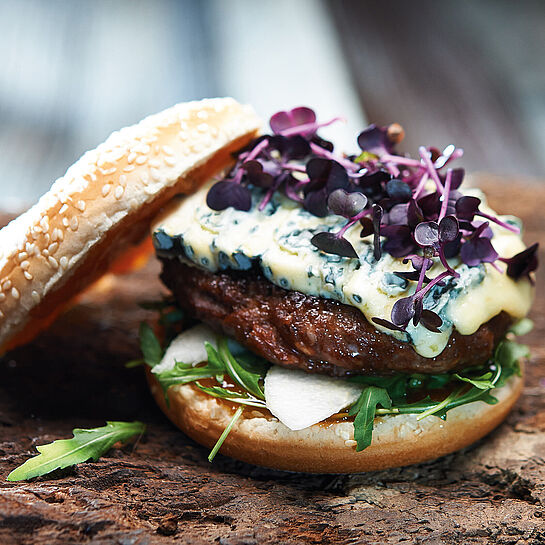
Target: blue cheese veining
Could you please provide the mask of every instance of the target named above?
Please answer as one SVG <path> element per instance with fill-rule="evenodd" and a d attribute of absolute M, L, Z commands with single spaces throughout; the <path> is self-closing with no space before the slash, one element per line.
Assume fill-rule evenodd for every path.
<path fill-rule="evenodd" d="M 344 218 L 332 215 L 322 218 L 314 216 L 295 203 L 277 193 L 261 213 L 256 207 L 262 195 L 259 189 L 254 190 L 252 210 L 245 212 L 229 208 L 218 213 L 206 206 L 206 195 L 210 185 L 205 185 L 201 190 L 190 196 L 176 200 L 157 222 L 154 230 L 179 239 L 184 249 L 185 256 L 195 265 L 212 272 L 228 269 L 245 270 L 257 265 L 268 280 L 283 288 L 332 299 L 358 308 L 369 320 L 373 317 L 389 319 L 394 301 L 414 293 L 414 285 L 394 275 L 395 271 L 411 270 L 398 259 L 384 253 L 379 261 L 374 260 L 371 240 L 359 238 L 360 227 L 354 226 L 345 234 L 357 252 L 360 260 L 322 253 L 309 242 L 315 233 L 326 230 L 337 231 L 344 223 Z M 461 276 L 449 280 L 448 289 L 438 285 L 431 289 L 424 301 L 424 306 L 437 312 L 444 321 L 440 333 L 434 333 L 421 326 L 408 326 L 406 333 L 377 328 L 404 341 L 412 343 L 416 351 L 424 357 L 433 357 L 443 352 L 454 326 L 461 334 L 472 334 L 484 323 L 503 310 L 515 318 L 524 317 L 530 309 L 533 288 L 526 279 L 515 281 L 487 264 L 472 268 L 455 260 L 451 264 Z M 501 257 L 510 257 L 525 248 L 520 236 L 492 224 L 494 233 L 493 244 Z M 433 276 L 442 270 L 436 265 L 431 272 Z"/>

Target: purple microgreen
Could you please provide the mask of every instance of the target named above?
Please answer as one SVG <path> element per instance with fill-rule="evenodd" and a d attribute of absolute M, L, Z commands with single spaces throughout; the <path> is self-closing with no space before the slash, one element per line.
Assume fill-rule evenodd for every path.
<path fill-rule="evenodd" d="M 425 187 L 426 182 L 428 181 L 429 177 L 427 172 L 424 172 L 421 177 L 415 190 L 412 197 L 416 201 L 420 196 Z"/>
<path fill-rule="evenodd" d="M 356 164 L 347 159 L 325 149 L 312 142 L 311 142 L 310 146 L 313 153 L 318 156 L 327 159 L 332 160 L 342 165 L 346 170 L 351 171 L 357 171 L 361 168 Z"/>
<path fill-rule="evenodd" d="M 414 304 L 414 314 L 412 320 L 415 327 L 420 323 L 420 319 L 423 311 L 423 303 L 422 299 L 418 297 L 414 297 L 413 306 Z"/>
<path fill-rule="evenodd" d="M 297 107 L 287 111 L 281 111 L 274 114 L 270 119 L 270 126 L 274 134 L 286 133 L 290 129 L 296 129 L 296 134 L 300 130 L 302 126 L 308 125 L 313 126 L 316 122 L 316 115 L 314 111 L 307 107 Z M 312 130 L 308 133 L 301 133 L 305 136 L 312 136 L 317 130 Z"/>
<path fill-rule="evenodd" d="M 310 182 L 305 188 L 307 191 L 321 189 L 325 187 L 330 191 L 341 188 L 345 189 L 349 186 L 348 175 L 346 171 L 341 164 L 334 160 L 319 157 L 309 160 L 306 166 L 306 171 L 309 178 Z"/>
<path fill-rule="evenodd" d="M 308 192 L 305 196 L 303 200 L 303 204 L 304 208 L 312 214 L 318 217 L 324 217 L 328 214 L 327 203 L 327 192 L 324 187 L 324 189 Z"/>
<path fill-rule="evenodd" d="M 280 132 L 281 135 L 286 136 L 291 136 L 296 134 L 304 136 L 315 136 L 316 131 L 321 128 L 328 126 L 336 122 L 340 121 L 344 121 L 344 119 L 340 117 L 335 117 L 328 121 L 320 123 L 315 122 L 313 123 L 308 123 L 292 127 L 284 130 Z"/>
<path fill-rule="evenodd" d="M 483 212 L 479 211 L 476 215 L 486 218 L 486 219 L 495 223 L 512 232 L 516 234 L 520 234 L 520 229 L 516 226 L 512 225 L 501 220 L 500 219 Z"/>
<path fill-rule="evenodd" d="M 424 217 L 429 220 L 437 220 L 439 216 L 441 205 L 440 195 L 437 191 L 426 195 L 418 199 L 417 203 L 421 210 Z"/>
<path fill-rule="evenodd" d="M 313 236 L 311 240 L 311 243 L 320 250 L 326 253 L 338 255 L 343 257 L 354 258 L 359 258 L 351 243 L 345 238 L 334 233 L 324 232 L 320 232 Z"/>
<path fill-rule="evenodd" d="M 463 182 L 465 175 L 465 170 L 462 168 L 451 169 L 452 174 L 451 185 L 451 190 L 456 190 L 460 187 Z"/>
<path fill-rule="evenodd" d="M 536 270 L 538 266 L 538 257 L 537 255 L 539 244 L 535 242 L 534 244 L 510 258 L 500 258 L 500 260 L 507 264 L 507 275 L 516 280 L 526 276 L 533 284 L 533 280 L 530 273 Z"/>
<path fill-rule="evenodd" d="M 383 245 L 385 251 L 394 257 L 404 257 L 414 251 L 415 245 L 412 235 L 412 231 L 410 227 L 406 225 L 382 225 L 380 234 L 386 238 L 386 239 Z"/>
<path fill-rule="evenodd" d="M 380 156 L 381 162 L 387 163 L 391 163 L 400 166 L 406 166 L 419 169 L 423 167 L 420 161 L 407 157 L 393 155 L 386 153 Z"/>
<path fill-rule="evenodd" d="M 411 199 L 408 204 L 407 211 L 407 222 L 410 227 L 413 228 L 419 223 L 424 220 L 424 216 L 422 210 L 418 204 L 415 199 Z"/>
<path fill-rule="evenodd" d="M 227 181 L 221 181 L 215 183 L 208 192 L 206 201 L 208 206 L 213 210 L 220 211 L 232 206 L 236 209 L 244 211 L 249 211 L 252 203 L 251 194 L 249 189 L 239 184 Z"/>
<path fill-rule="evenodd" d="M 360 219 L 361 226 L 362 224 L 362 229 L 360 233 L 360 237 L 363 238 L 368 236 L 374 233 L 374 229 L 372 220 L 368 217 L 364 217 Z"/>
<path fill-rule="evenodd" d="M 437 171 L 432 162 L 431 158 L 431 154 L 428 149 L 423 146 L 419 147 L 419 153 L 423 163 L 427 170 L 428 174 L 434 182 L 437 188 L 437 192 L 441 195 L 443 194 L 443 187 L 439 178 Z"/>
<path fill-rule="evenodd" d="M 457 200 L 455 208 L 458 219 L 463 219 L 468 221 L 472 221 L 475 215 L 478 211 L 481 201 L 479 198 L 472 196 L 463 196 Z"/>
<path fill-rule="evenodd" d="M 450 215 L 443 218 L 439 223 L 439 238 L 441 242 L 446 243 L 454 241 L 458 237 L 459 231 L 459 227 L 458 222 L 455 216 Z"/>
<path fill-rule="evenodd" d="M 386 187 L 386 191 L 389 197 L 393 200 L 402 203 L 408 202 L 411 199 L 412 193 L 411 189 L 408 184 L 398 179 L 392 179 L 387 182 Z"/>
<path fill-rule="evenodd" d="M 311 154 L 311 150 L 309 142 L 300 135 L 296 135 L 289 137 L 279 135 L 275 135 L 269 138 L 269 147 L 268 152 L 277 151 L 283 160 L 302 160 Z"/>
<path fill-rule="evenodd" d="M 393 124 L 388 127 L 379 127 L 372 124 L 360 133 L 357 140 L 359 147 L 364 151 L 376 155 L 380 157 L 384 154 L 392 154 L 395 144 L 401 141 L 404 136 L 403 128 L 398 124 Z"/>
<path fill-rule="evenodd" d="M 342 189 L 337 189 L 330 194 L 328 198 L 328 207 L 334 214 L 342 216 L 346 218 L 351 218 L 358 215 L 366 206 L 368 200 L 366 196 L 359 192 L 350 193 Z"/>
<path fill-rule="evenodd" d="M 414 237 L 416 241 L 420 246 L 424 246 L 435 247 L 439 242 L 439 227 L 437 223 L 433 221 L 429 221 L 427 222 L 423 222 L 417 225 L 414 232 Z"/>
<path fill-rule="evenodd" d="M 266 149 L 269 144 L 269 137 L 264 137 L 255 147 L 245 154 L 241 154 L 240 158 L 246 161 L 250 161 L 258 157 L 261 152 Z"/>
<path fill-rule="evenodd" d="M 274 183 L 274 175 L 264 172 L 263 165 L 259 161 L 255 160 L 251 160 L 243 163 L 241 167 L 246 171 L 247 178 L 249 183 L 253 185 L 258 187 L 267 188 L 271 187 Z"/>
<path fill-rule="evenodd" d="M 443 322 L 439 315 L 432 311 L 424 308 L 420 316 L 420 321 L 425 328 L 431 331 L 436 333 L 440 333 L 440 328 Z"/>
<path fill-rule="evenodd" d="M 372 207 L 373 235 L 374 234 L 373 244 L 374 248 L 374 257 L 376 261 L 380 260 L 382 254 L 380 242 L 380 234 L 381 222 L 383 214 L 383 210 L 380 205 L 374 204 Z"/>
<path fill-rule="evenodd" d="M 472 235 L 470 235 L 462 245 L 460 251 L 460 255 L 463 262 L 469 266 L 476 266 L 482 263 L 492 263 L 499 257 L 492 244 L 489 238 L 485 236 L 485 231 L 488 227 L 488 223 L 486 222 L 478 227 Z"/>
<path fill-rule="evenodd" d="M 410 297 L 401 298 L 396 301 L 392 308 L 391 315 L 391 319 L 392 323 L 398 326 L 406 326 L 414 316 L 415 312 L 415 304 L 414 296 L 408 296 Z"/>
<path fill-rule="evenodd" d="M 450 193 L 451 189 L 451 185 L 453 174 L 452 168 L 447 171 L 444 188 L 444 192 L 441 198 L 442 199 L 442 203 L 438 219 L 439 222 L 446 216 Z"/>
<path fill-rule="evenodd" d="M 379 325 L 385 328 L 396 331 L 405 332 L 405 328 L 401 326 L 399 326 L 385 319 L 377 317 L 372 317 L 371 320 L 378 325 Z"/>
<path fill-rule="evenodd" d="M 463 157 L 463 148 L 456 148 L 453 144 L 448 145 L 438 157 L 434 159 L 434 165 L 437 170 L 442 169 L 447 164 L 453 160 Z"/>

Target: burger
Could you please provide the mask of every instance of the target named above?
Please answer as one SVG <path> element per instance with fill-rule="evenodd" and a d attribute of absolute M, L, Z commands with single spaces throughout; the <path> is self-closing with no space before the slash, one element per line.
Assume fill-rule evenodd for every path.
<path fill-rule="evenodd" d="M 283 470 L 340 473 L 383 469 L 429 460 L 467 446 L 487 434 L 503 420 L 522 391 L 522 363 L 528 352 L 513 336 L 528 331 L 538 244 L 526 248 L 521 238 L 521 222 L 513 216 L 497 216 L 478 189 L 463 189 L 464 170 L 454 164 L 463 155 L 461 148 L 420 147 L 416 159 L 395 150 L 405 135 L 400 125 L 369 126 L 359 134 L 355 154 L 342 154 L 318 133 L 336 120 L 319 121 L 311 108 L 299 107 L 273 115 L 265 132 L 253 110 L 230 99 L 213 99 L 178 105 L 119 132 L 80 159 L 33 208 L 0 231 L 0 342 L 5 350 L 27 340 L 47 324 L 83 288 L 103 274 L 149 233 L 162 267 L 161 279 L 171 294 L 153 305 L 159 312 L 158 323 L 140 327 L 141 348 L 152 393 L 169 419 L 194 440 L 210 448 L 210 460 L 218 451 L 243 461 Z"/>

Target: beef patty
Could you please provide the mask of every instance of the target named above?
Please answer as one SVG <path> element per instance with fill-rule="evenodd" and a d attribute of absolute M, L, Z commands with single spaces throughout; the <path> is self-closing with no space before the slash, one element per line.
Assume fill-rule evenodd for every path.
<path fill-rule="evenodd" d="M 350 374 L 388 374 L 395 372 L 441 373 L 485 363 L 511 323 L 510 317 L 503 312 L 484 324 L 473 335 L 461 335 L 454 330 L 443 353 L 433 358 L 425 358 L 418 354 L 410 344 L 402 342 L 387 334 L 378 331 L 357 308 L 331 300 L 279 288 L 254 271 L 227 271 L 214 274 L 182 263 L 177 259 L 164 258 L 161 279 L 173 293 L 181 307 L 191 315 L 232 337 L 255 353 L 278 365 L 338 376 Z"/>

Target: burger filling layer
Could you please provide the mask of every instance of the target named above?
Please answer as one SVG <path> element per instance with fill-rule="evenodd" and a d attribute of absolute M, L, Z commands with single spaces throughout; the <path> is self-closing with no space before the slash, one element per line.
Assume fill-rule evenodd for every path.
<path fill-rule="evenodd" d="M 317 232 L 333 232 L 343 225 L 343 218 L 333 215 L 317 217 L 279 193 L 275 194 L 262 211 L 254 204 L 248 212 L 230 208 L 220 211 L 211 210 L 206 203 L 208 185 L 193 195 L 176 201 L 154 228 L 154 242 L 160 255 L 178 256 L 186 262 L 212 273 L 223 271 L 256 271 L 271 283 L 287 290 L 337 301 L 357 309 L 367 318 L 389 318 L 396 301 L 414 292 L 414 282 L 408 282 L 394 273 L 410 270 L 410 265 L 388 254 L 377 260 L 373 257 L 372 237 L 359 238 L 361 227 L 353 226 L 345 235 L 357 252 L 359 260 L 325 253 L 309 242 Z M 424 308 L 432 310 L 444 321 L 437 333 L 421 325 L 408 324 L 405 332 L 390 330 L 374 324 L 382 332 L 413 347 L 417 354 L 426 358 L 434 358 L 444 351 L 454 330 L 463 335 L 472 335 L 484 324 L 502 312 L 514 318 L 522 318 L 528 313 L 532 298 L 532 287 L 527 278 L 514 280 L 487 262 L 470 267 L 456 258 L 448 262 L 459 275 L 434 286 L 424 298 Z M 500 256 L 508 258 L 526 248 L 519 235 L 491 223 L 494 246 Z M 260 188 L 252 188 L 252 197 L 257 205 L 263 193 Z M 517 218 L 505 217 L 505 221 L 518 225 Z M 440 272 L 442 265 L 437 263 L 431 273 Z M 485 200 L 479 191 L 479 199 Z"/>

